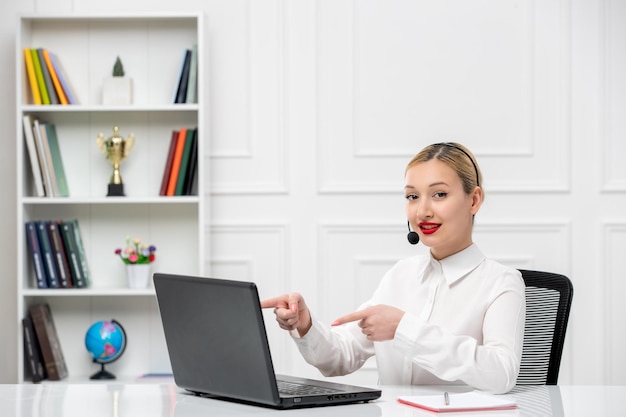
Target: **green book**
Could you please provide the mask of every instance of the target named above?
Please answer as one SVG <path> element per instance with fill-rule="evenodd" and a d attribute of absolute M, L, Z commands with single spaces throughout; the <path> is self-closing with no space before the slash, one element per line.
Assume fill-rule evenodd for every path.
<path fill-rule="evenodd" d="M 50 104 L 50 99 L 48 95 L 47 89 L 43 75 L 41 63 L 39 58 L 38 49 L 31 49 L 31 53 L 36 76 L 39 88 L 41 94 L 42 104 Z"/>
<path fill-rule="evenodd" d="M 179 172 L 178 176 L 174 195 L 184 195 L 185 185 L 185 178 L 187 175 L 192 148 L 197 129 L 188 129 L 187 131 L 185 143 L 183 150 Z"/>
<path fill-rule="evenodd" d="M 58 196 L 63 197 L 69 197 L 69 189 L 65 173 L 56 130 L 55 125 L 51 123 L 44 123 L 51 155 L 53 167 L 59 192 Z"/>
<path fill-rule="evenodd" d="M 77 288 L 82 288 L 86 287 L 86 283 L 80 256 L 75 236 L 74 225 L 72 221 L 61 221 L 59 227 L 68 262 L 73 284 Z"/>
<path fill-rule="evenodd" d="M 77 218 L 66 222 L 71 224 L 77 251 L 79 258 L 80 264 L 82 269 L 82 273 L 84 281 L 84 286 L 88 288 L 91 284 L 91 276 L 90 271 L 87 260 L 87 256 L 83 242 L 79 224 Z"/>

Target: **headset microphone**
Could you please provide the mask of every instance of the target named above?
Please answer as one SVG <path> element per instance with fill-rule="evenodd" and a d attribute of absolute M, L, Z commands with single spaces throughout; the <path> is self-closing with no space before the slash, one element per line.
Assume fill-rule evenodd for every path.
<path fill-rule="evenodd" d="M 419 243 L 419 236 L 417 232 L 411 230 L 409 221 L 407 221 L 407 226 L 409 230 L 409 232 L 407 235 L 407 240 L 408 240 L 410 244 L 414 245 L 418 243 Z"/>

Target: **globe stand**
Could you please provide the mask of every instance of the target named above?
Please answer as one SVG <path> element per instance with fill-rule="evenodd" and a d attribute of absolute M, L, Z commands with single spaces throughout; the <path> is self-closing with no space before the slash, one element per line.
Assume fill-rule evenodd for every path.
<path fill-rule="evenodd" d="M 116 379 L 116 376 L 110 372 L 105 370 L 105 365 L 104 363 L 100 363 L 101 367 L 100 371 L 97 372 L 90 377 L 90 380 L 105 380 Z"/>
<path fill-rule="evenodd" d="M 105 369 L 105 365 L 115 361 L 124 353 L 127 342 L 126 332 L 121 324 L 114 319 L 109 322 L 105 321 L 100 321 L 93 324 L 88 330 L 85 337 L 85 344 L 88 350 L 92 355 L 93 362 L 100 365 L 100 370 L 94 374 L 90 376 L 90 380 L 111 380 L 116 379 L 115 375 Z"/>

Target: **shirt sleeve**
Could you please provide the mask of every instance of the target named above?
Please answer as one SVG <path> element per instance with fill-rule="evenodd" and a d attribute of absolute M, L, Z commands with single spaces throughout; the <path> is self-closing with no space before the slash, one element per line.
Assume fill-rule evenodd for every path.
<path fill-rule="evenodd" d="M 405 356 L 411 358 L 413 363 L 425 369 L 442 380 L 453 381 L 459 380 L 477 389 L 495 393 L 505 393 L 511 390 L 515 384 L 519 370 L 522 349 L 525 317 L 525 300 L 523 283 L 520 287 L 509 288 L 496 297 L 486 311 L 483 324 L 483 340 L 481 345 L 474 337 L 463 335 L 455 335 L 442 326 L 426 323 L 413 314 L 405 314 L 397 329 L 394 341 L 396 348 Z"/>
<path fill-rule="evenodd" d="M 375 353 L 373 343 L 367 340 L 360 331 L 360 329 L 356 324 L 352 324 L 330 328 L 312 318 L 312 326 L 304 337 L 299 337 L 297 331 L 289 332 L 306 362 L 318 368 L 324 376 L 339 376 L 351 373 L 359 369 Z"/>

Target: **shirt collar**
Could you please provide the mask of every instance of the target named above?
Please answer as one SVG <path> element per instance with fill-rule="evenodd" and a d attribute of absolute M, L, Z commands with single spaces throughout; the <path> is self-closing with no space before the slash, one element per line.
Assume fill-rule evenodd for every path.
<path fill-rule="evenodd" d="M 444 277 L 449 287 L 450 286 L 476 268 L 485 259 L 485 255 L 481 251 L 474 243 L 465 249 L 457 253 L 447 257 L 439 261 L 435 260 L 430 254 L 432 263 L 439 263 Z"/>

